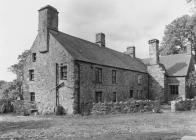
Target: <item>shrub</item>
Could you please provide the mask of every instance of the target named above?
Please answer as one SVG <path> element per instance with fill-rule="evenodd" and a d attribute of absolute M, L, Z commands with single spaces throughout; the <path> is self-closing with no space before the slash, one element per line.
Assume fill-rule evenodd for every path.
<path fill-rule="evenodd" d="M 60 105 L 59 105 L 55 107 L 55 114 L 58 115 L 62 115 L 66 114 L 66 112 L 64 108 Z"/>

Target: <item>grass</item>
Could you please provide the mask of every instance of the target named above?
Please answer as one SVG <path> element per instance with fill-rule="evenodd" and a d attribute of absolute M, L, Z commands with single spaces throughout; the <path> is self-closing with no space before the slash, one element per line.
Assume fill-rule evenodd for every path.
<path fill-rule="evenodd" d="M 52 139 L 59 140 L 63 139 L 72 140 L 171 140 L 176 140 L 180 138 L 185 135 L 196 135 L 196 112 L 180 112 L 176 113 L 166 112 L 161 114 L 147 113 L 122 114 L 99 116 L 63 116 L 31 117 L 18 117 L 10 115 L 6 115 L 0 116 L 0 138 L 11 138 L 16 137 L 22 139 Z"/>

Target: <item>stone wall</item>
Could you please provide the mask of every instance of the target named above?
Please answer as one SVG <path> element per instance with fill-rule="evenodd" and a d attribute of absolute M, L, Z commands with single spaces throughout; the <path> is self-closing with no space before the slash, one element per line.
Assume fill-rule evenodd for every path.
<path fill-rule="evenodd" d="M 39 50 L 39 46 L 45 42 L 41 40 L 38 35 L 31 48 L 31 53 L 36 53 L 36 62 L 32 62 L 32 56 L 30 55 L 28 56 L 24 69 L 24 80 L 23 85 L 24 99 L 30 101 L 30 92 L 35 92 L 35 100 L 38 104 L 38 108 L 40 113 L 44 114 L 47 113 L 53 113 L 56 105 L 56 89 L 55 91 L 56 85 L 56 62 L 59 66 L 67 65 L 68 71 L 68 79 L 66 80 L 60 80 L 60 78 L 57 79 L 59 84 L 60 83 L 65 82 L 64 86 L 59 89 L 59 104 L 64 107 L 68 114 L 72 114 L 73 113 L 74 93 L 74 81 L 75 83 L 74 77 L 75 79 L 74 70 L 74 62 L 72 56 L 54 39 L 52 35 L 49 36 L 50 40 L 49 41 L 49 51 L 44 53 L 40 53 Z M 29 71 L 30 69 L 34 69 L 34 81 L 29 81 Z"/>
<path fill-rule="evenodd" d="M 166 95 L 165 97 L 166 91 L 165 87 L 166 83 L 165 70 L 163 66 L 159 64 L 155 65 L 151 65 L 147 66 L 148 72 L 150 76 L 149 81 L 149 89 L 150 99 L 154 99 L 159 98 L 162 100 L 160 101 L 165 101 L 166 99 Z"/>
<path fill-rule="evenodd" d="M 113 92 L 116 92 L 117 96 L 117 101 L 122 101 L 126 100 L 130 98 L 130 90 L 133 90 L 133 97 L 136 99 L 146 99 L 148 96 L 148 74 L 144 73 L 141 73 L 133 71 L 116 68 L 103 66 L 101 65 L 92 64 L 78 61 L 77 63 L 78 63 L 80 74 L 79 86 L 80 100 L 80 110 L 84 110 L 89 111 L 92 107 L 92 103 L 95 102 L 95 92 L 102 92 L 102 101 L 104 102 L 108 102 L 112 101 L 113 96 Z M 102 68 L 102 74 L 103 80 L 102 78 L 103 83 L 96 83 L 95 80 L 95 69 L 98 68 Z M 117 82 L 116 84 L 112 84 L 112 70 L 116 70 L 117 74 Z M 138 75 L 142 75 L 142 83 L 140 84 L 137 83 L 137 79 Z M 141 95 L 137 95 L 141 92 L 138 91 L 142 91 Z"/>

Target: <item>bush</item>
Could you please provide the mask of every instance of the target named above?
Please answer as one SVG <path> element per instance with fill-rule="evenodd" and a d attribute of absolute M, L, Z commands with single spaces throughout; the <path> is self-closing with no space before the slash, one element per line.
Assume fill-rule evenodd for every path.
<path fill-rule="evenodd" d="M 181 101 L 177 101 L 176 106 L 176 110 L 179 111 L 187 111 L 192 109 L 193 102 L 192 101 L 192 100 L 179 100 Z"/>
<path fill-rule="evenodd" d="M 64 108 L 60 105 L 59 105 L 55 107 L 55 114 L 58 115 L 62 115 L 66 114 L 66 112 Z"/>

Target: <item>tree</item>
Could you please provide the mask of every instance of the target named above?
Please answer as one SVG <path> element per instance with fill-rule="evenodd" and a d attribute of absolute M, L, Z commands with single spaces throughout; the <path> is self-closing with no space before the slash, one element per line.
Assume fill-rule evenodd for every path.
<path fill-rule="evenodd" d="M 30 53 L 30 50 L 25 50 L 22 54 L 18 56 L 18 63 L 15 64 L 10 67 L 9 70 L 15 74 L 16 74 L 17 78 L 11 82 L 7 83 L 4 88 L 2 92 L 3 96 L 3 98 L 7 98 L 16 99 L 18 97 L 22 97 L 21 89 L 23 78 L 23 70 L 25 62 L 25 61 L 27 57 Z"/>
<path fill-rule="evenodd" d="M 181 17 L 176 19 L 166 26 L 163 37 L 160 50 L 160 54 L 163 55 L 175 54 L 182 53 L 186 52 L 186 47 L 192 47 L 193 50 L 195 50 L 196 40 L 196 17 L 195 15 L 191 16 L 187 15 L 185 15 Z"/>
<path fill-rule="evenodd" d="M 23 71 L 24 63 L 27 57 L 30 53 L 30 50 L 26 50 L 20 55 L 19 55 L 17 59 L 18 59 L 18 63 L 15 64 L 10 67 L 9 70 L 15 74 L 16 74 L 17 78 L 18 81 L 22 81 L 23 77 Z"/>

